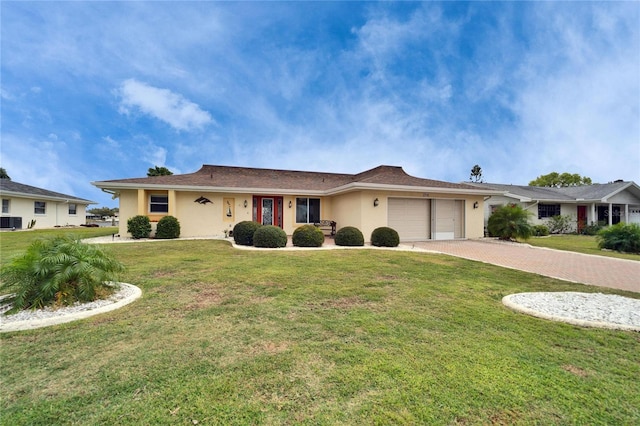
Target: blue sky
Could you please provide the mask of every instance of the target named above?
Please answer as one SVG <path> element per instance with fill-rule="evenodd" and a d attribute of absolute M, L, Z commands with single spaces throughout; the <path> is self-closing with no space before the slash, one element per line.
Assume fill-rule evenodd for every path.
<path fill-rule="evenodd" d="M 468 180 L 472 165 L 480 164 L 486 182 L 522 184 L 551 171 L 578 173 L 602 184 L 617 179 L 640 181 L 640 2 L 399 2 L 2 2 L 1 7 L 1 164 L 15 181 L 86 198 L 113 208 L 118 203 L 89 183 L 93 181 L 146 176 L 148 167 L 164 166 L 176 173 L 190 173 L 207 164 L 355 173 L 383 164 L 401 166 L 414 176 L 458 182 Z"/>

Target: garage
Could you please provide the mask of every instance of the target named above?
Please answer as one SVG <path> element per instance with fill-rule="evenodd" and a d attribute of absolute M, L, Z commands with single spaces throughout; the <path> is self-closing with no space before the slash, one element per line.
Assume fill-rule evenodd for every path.
<path fill-rule="evenodd" d="M 431 209 L 430 200 L 425 199 L 407 198 L 389 198 L 388 203 L 388 226 L 394 229 L 398 232 L 401 241 L 422 241 L 430 238 L 430 211 Z"/>

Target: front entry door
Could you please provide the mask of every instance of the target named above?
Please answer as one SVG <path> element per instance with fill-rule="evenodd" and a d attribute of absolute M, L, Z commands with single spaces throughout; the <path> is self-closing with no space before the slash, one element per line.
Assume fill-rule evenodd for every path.
<path fill-rule="evenodd" d="M 274 199 L 272 198 L 262 198 L 262 225 L 273 225 L 273 217 L 274 217 L 273 213 Z"/>
<path fill-rule="evenodd" d="M 264 197 L 260 196 L 253 196 L 253 220 L 264 225 L 273 225 L 282 228 L 283 226 L 283 197 L 275 196 L 268 196 Z"/>
<path fill-rule="evenodd" d="M 587 206 L 578 206 L 577 209 L 577 229 L 578 233 L 582 233 L 584 229 L 587 224 Z"/>

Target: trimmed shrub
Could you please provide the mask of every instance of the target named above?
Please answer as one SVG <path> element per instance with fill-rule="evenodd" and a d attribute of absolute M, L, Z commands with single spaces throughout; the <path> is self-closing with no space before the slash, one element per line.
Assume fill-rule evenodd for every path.
<path fill-rule="evenodd" d="M 509 240 L 519 238 L 528 239 L 532 234 L 533 230 L 531 224 L 527 221 L 531 213 L 518 205 L 513 204 L 509 204 L 497 208 L 489 218 L 487 229 L 490 235 L 505 240 Z"/>
<path fill-rule="evenodd" d="M 253 242 L 255 247 L 272 248 L 276 248 L 285 247 L 288 240 L 285 231 L 279 227 L 270 225 L 258 227 L 253 236 Z"/>
<path fill-rule="evenodd" d="M 303 247 L 318 247 L 322 246 L 325 238 L 323 233 L 321 229 L 313 225 L 309 224 L 298 227 L 294 232 L 292 236 L 292 241 L 294 246 Z"/>
<path fill-rule="evenodd" d="M 581 232 L 583 235 L 592 236 L 598 235 L 599 231 L 600 232 L 603 227 L 596 222 L 592 222 L 591 224 L 584 227 Z"/>
<path fill-rule="evenodd" d="M 550 218 L 547 223 L 549 228 L 550 233 L 555 234 L 562 234 L 566 233 L 571 229 L 573 220 L 571 216 L 567 215 L 557 215 Z"/>
<path fill-rule="evenodd" d="M 147 216 L 139 215 L 130 218 L 127 222 L 127 231 L 131 234 L 133 239 L 149 238 L 152 229 L 149 217 Z"/>
<path fill-rule="evenodd" d="M 340 229 L 336 232 L 334 239 L 336 245 L 341 246 L 364 246 L 364 237 L 362 233 L 359 229 L 355 227 L 348 226 Z"/>
<path fill-rule="evenodd" d="M 260 223 L 253 221 L 242 221 L 235 225 L 233 229 L 233 237 L 236 244 L 250 246 L 254 245 L 253 237 L 256 230 L 262 226 Z"/>
<path fill-rule="evenodd" d="M 7 300 L 13 304 L 10 313 L 29 308 L 36 309 L 51 305 L 70 305 L 76 302 L 89 302 L 111 294 L 114 288 L 107 283 L 117 280 L 117 274 L 125 269 L 122 264 L 107 254 L 97 245 L 82 243 L 80 239 L 67 236 L 59 237 L 37 240 L 31 244 L 24 255 L 15 259 L 0 271 L 1 283 L 0 290 L 13 293 Z"/>
<path fill-rule="evenodd" d="M 603 229 L 597 235 L 598 245 L 601 248 L 623 252 L 640 254 L 640 225 L 633 223 L 631 224 L 619 223 Z"/>
<path fill-rule="evenodd" d="M 372 245 L 380 247 L 395 247 L 399 245 L 400 240 L 397 231 L 391 228 L 387 227 L 380 227 L 373 230 L 371 237 L 371 241 Z"/>
<path fill-rule="evenodd" d="M 534 236 L 540 237 L 544 236 L 548 236 L 550 233 L 549 228 L 545 225 L 535 225 L 532 227 L 533 235 Z"/>
<path fill-rule="evenodd" d="M 180 233 L 180 225 L 178 219 L 172 216 L 165 216 L 159 220 L 157 224 L 155 237 L 159 239 L 174 239 L 179 237 Z"/>

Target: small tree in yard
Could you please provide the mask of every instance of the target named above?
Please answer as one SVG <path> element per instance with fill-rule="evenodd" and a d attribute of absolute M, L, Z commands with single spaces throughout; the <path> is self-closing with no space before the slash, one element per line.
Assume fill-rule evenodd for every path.
<path fill-rule="evenodd" d="M 511 204 L 497 208 L 488 220 L 488 230 L 490 235 L 505 240 L 512 240 L 518 238 L 528 239 L 533 233 L 533 228 L 528 219 L 531 213 L 525 210 L 520 206 Z"/>

